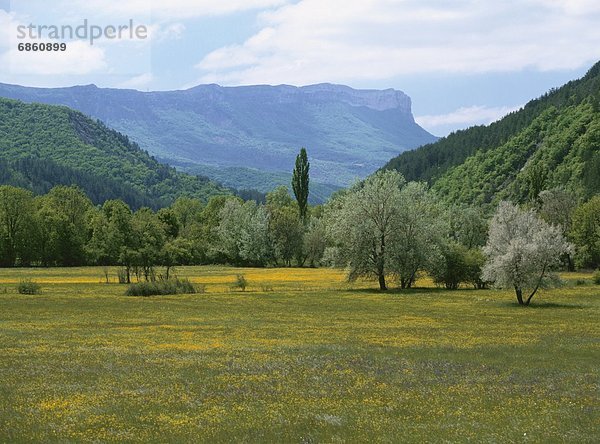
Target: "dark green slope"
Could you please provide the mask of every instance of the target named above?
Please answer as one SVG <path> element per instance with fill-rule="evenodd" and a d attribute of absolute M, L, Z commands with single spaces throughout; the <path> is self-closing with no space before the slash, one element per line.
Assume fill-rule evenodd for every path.
<path fill-rule="evenodd" d="M 569 83 L 529 103 L 523 108 L 488 126 L 480 126 L 456 132 L 437 142 L 403 154 L 391 160 L 384 168 L 395 169 L 403 173 L 408 180 L 428 181 L 448 201 L 470 203 L 489 203 L 504 197 L 523 201 L 530 193 L 532 180 L 544 188 L 561 185 L 566 186 L 581 197 L 587 197 L 600 192 L 600 62 L 581 79 Z"/>
<path fill-rule="evenodd" d="M 101 122 L 92 120 L 81 113 L 65 107 L 39 104 L 26 104 L 19 101 L 0 98 L 0 183 L 23 186 L 41 194 L 56 184 L 78 184 L 97 203 L 113 198 L 121 198 L 134 207 L 146 206 L 157 207 L 167 204 L 180 195 L 194 196 L 204 200 L 213 195 L 227 193 L 228 191 L 207 179 L 176 172 L 173 168 L 161 164 L 125 136 L 108 128 Z"/>

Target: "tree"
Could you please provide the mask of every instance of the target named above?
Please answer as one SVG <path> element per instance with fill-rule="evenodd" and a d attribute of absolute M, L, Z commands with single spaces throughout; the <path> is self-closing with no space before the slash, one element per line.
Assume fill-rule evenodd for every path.
<path fill-rule="evenodd" d="M 268 212 L 269 224 L 269 236 L 272 242 L 276 260 L 282 261 L 285 265 L 290 266 L 293 258 L 298 258 L 302 256 L 302 252 L 304 228 L 299 213 L 299 208 L 297 204 L 291 197 L 286 186 L 280 186 L 265 196 L 267 201 L 266 208 Z M 301 259 L 297 262 L 300 266 Z"/>
<path fill-rule="evenodd" d="M 24 258 L 29 256 L 27 250 L 33 248 L 33 245 L 27 245 L 31 237 L 33 217 L 33 195 L 30 191 L 10 186 L 0 186 L 0 265 L 5 266 L 14 266 L 19 259 L 22 263 Z"/>
<path fill-rule="evenodd" d="M 302 255 L 303 239 L 303 225 L 300 220 L 297 207 L 293 206 L 285 206 L 271 210 L 269 220 L 270 236 L 273 242 L 276 257 L 282 261 L 286 266 L 291 266 L 292 259 L 296 258 Z"/>
<path fill-rule="evenodd" d="M 241 200 L 237 198 L 230 198 L 225 202 L 223 207 L 220 211 L 220 221 L 217 229 L 218 241 L 217 249 L 222 252 L 230 263 L 236 265 L 241 265 L 241 257 L 240 252 L 242 240 L 242 233 L 244 228 L 246 216 Z"/>
<path fill-rule="evenodd" d="M 81 189 L 75 186 L 56 186 L 47 194 L 40 199 L 39 218 L 44 221 L 41 231 L 46 250 L 46 262 L 64 266 L 73 266 L 85 264 L 87 258 L 85 247 L 89 239 L 89 218 L 91 213 L 87 212 L 93 208 L 91 202 Z"/>
<path fill-rule="evenodd" d="M 292 185 L 293 191 L 297 201 L 301 220 L 305 223 L 307 213 L 309 189 L 309 173 L 310 165 L 307 154 L 306 149 L 302 148 L 296 158 L 294 172 L 293 170 Z"/>
<path fill-rule="evenodd" d="M 450 230 L 450 237 L 469 249 L 482 247 L 486 242 L 488 226 L 488 222 L 480 208 L 469 206 L 464 206 L 458 205 L 451 207 L 448 211 L 448 215 Z"/>
<path fill-rule="evenodd" d="M 243 203 L 239 198 L 231 198 L 225 202 L 220 214 L 221 220 L 217 230 L 220 241 L 218 246 L 232 264 L 244 265 L 265 266 L 272 257 L 271 245 L 269 235 L 269 216 L 264 206 L 258 206 L 254 200 Z"/>
<path fill-rule="evenodd" d="M 441 254 L 440 259 L 437 264 L 430 269 L 430 273 L 434 281 L 438 285 L 443 285 L 448 289 L 454 290 L 458 289 L 461 283 L 467 281 L 469 273 L 467 261 L 468 249 L 464 246 L 454 241 L 449 241 L 441 250 Z"/>
<path fill-rule="evenodd" d="M 200 200 L 187 197 L 180 197 L 170 206 L 176 216 L 180 231 L 184 232 L 195 223 L 199 223 L 203 207 Z"/>
<path fill-rule="evenodd" d="M 287 186 L 280 185 L 273 190 L 267 194 L 266 198 L 268 210 L 272 212 L 275 209 L 293 206 L 294 202 L 290 195 Z"/>
<path fill-rule="evenodd" d="M 600 266 L 600 195 L 597 195 L 576 209 L 573 215 L 573 219 L 571 235 L 577 247 L 577 261 L 579 266 L 596 268 Z"/>
<path fill-rule="evenodd" d="M 162 259 L 162 264 L 165 268 L 165 279 L 170 279 L 172 269 L 177 265 L 186 265 L 190 263 L 193 258 L 193 247 L 191 241 L 180 237 L 167 241 L 164 245 L 161 253 Z"/>
<path fill-rule="evenodd" d="M 448 230 L 442 212 L 432 194 L 428 192 L 427 187 L 424 183 L 410 182 L 401 190 L 397 204 L 398 216 L 395 223 L 392 239 L 394 243 L 391 253 L 391 269 L 398 279 L 402 289 L 411 288 L 415 281 L 420 270 L 428 269 L 440 259 L 440 246 L 444 241 L 444 237 Z"/>
<path fill-rule="evenodd" d="M 542 163 L 534 163 L 525 170 L 524 179 L 529 201 L 539 203 L 539 194 L 544 190 L 548 177 L 548 171 L 546 165 Z"/>
<path fill-rule="evenodd" d="M 124 253 L 127 249 L 133 247 L 132 216 L 131 210 L 127 204 L 120 200 L 108 200 L 103 205 L 101 211 L 92 213 L 90 221 L 91 238 L 87 246 L 87 253 L 94 262 L 104 265 L 118 264 L 126 267 L 126 275 L 130 277 L 130 268 L 132 264 L 125 260 L 126 256 Z"/>
<path fill-rule="evenodd" d="M 532 299 L 540 287 L 552 283 L 552 276 L 550 272 L 554 266 L 559 264 L 560 255 L 571 251 L 571 245 L 566 241 L 559 228 L 550 225 L 538 217 L 533 210 L 525 211 L 510 203 L 503 201 L 499 205 L 490 225 L 489 236 L 484 251 L 487 261 L 482 270 L 482 277 L 484 281 L 494 282 L 498 288 L 514 288 L 519 305 L 529 305 Z M 528 291 L 529 295 L 525 299 L 523 291 Z"/>
<path fill-rule="evenodd" d="M 474 248 L 467 251 L 465 258 L 466 270 L 466 282 L 470 283 L 476 289 L 486 289 L 487 283 L 481 276 L 483 267 L 486 261 L 486 259 L 481 248 Z"/>
<path fill-rule="evenodd" d="M 175 239 L 179 234 L 180 227 L 178 219 L 176 214 L 174 210 L 170 208 L 162 208 L 155 214 L 162 223 L 165 229 L 165 233 L 170 240 Z"/>
<path fill-rule="evenodd" d="M 267 265 L 273 258 L 273 251 L 269 228 L 269 215 L 266 208 L 261 205 L 256 205 L 254 201 L 249 201 L 244 204 L 249 214 L 246 220 L 246 224 L 242 233 L 242 241 L 240 249 L 240 254 L 243 260 L 250 265 L 261 266 Z"/>
<path fill-rule="evenodd" d="M 145 280 L 148 281 L 154 279 L 154 266 L 161 262 L 161 253 L 167 237 L 165 226 L 156 215 L 149 208 L 143 208 L 134 213 L 132 220 L 133 235 L 135 239 L 133 249 L 129 253 L 136 266 L 141 267 Z"/>
<path fill-rule="evenodd" d="M 329 204 L 326 214 L 329 238 L 337 248 L 338 261 L 348 266 L 348 279 L 353 280 L 362 276 L 376 276 L 381 290 L 387 290 L 386 275 L 390 273 L 391 252 L 395 247 L 392 242 L 394 232 L 400 217 L 400 190 L 405 182 L 403 176 L 394 171 L 379 171 Z"/>
<path fill-rule="evenodd" d="M 304 236 L 303 250 L 309 263 L 310 267 L 314 267 L 320 263 L 325 251 L 327 245 L 326 228 L 324 220 L 312 217 L 309 224 L 306 232 Z"/>
<path fill-rule="evenodd" d="M 540 204 L 539 213 L 540 217 L 548 223 L 555 226 L 559 227 L 564 237 L 567 238 L 572 229 L 572 222 L 574 210 L 577 206 L 577 199 L 574 194 L 561 187 L 557 187 L 550 190 L 544 190 L 539 195 L 539 200 Z M 574 264 L 571 255 L 568 253 L 565 257 L 569 270 L 574 272 Z"/>

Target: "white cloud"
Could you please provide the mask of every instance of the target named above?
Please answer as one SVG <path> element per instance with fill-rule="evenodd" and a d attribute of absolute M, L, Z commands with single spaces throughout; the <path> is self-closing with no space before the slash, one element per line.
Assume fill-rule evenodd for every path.
<path fill-rule="evenodd" d="M 229 84 L 283 83 L 304 84 L 324 81 L 346 83 L 364 80 L 380 80 L 406 74 L 435 73 L 476 73 L 514 71 L 530 68 L 541 70 L 574 69 L 600 58 L 600 7 L 592 0 L 516 0 L 494 3 L 482 0 L 459 0 L 451 2 L 407 0 L 400 1 L 388 0 L 301 0 L 294 4 L 288 4 L 260 15 L 262 29 L 243 43 L 220 48 L 206 55 L 196 66 L 202 72 L 199 81 Z"/>
<path fill-rule="evenodd" d="M 83 12 L 88 12 L 99 15 L 130 18 L 143 14 L 147 15 L 152 14 L 153 20 L 163 22 L 171 20 L 189 19 L 198 17 L 230 14 L 243 11 L 268 8 L 284 4 L 286 0 L 172 0 L 168 1 L 162 0 L 129 0 L 125 1 L 103 0 L 71 0 L 62 3 L 62 7 L 67 10 L 77 10 Z"/>
<path fill-rule="evenodd" d="M 4 50 L 0 55 L 0 64 L 3 68 L 1 73 L 3 78 L 13 80 L 22 75 L 38 75 L 42 76 L 65 75 L 79 75 L 93 73 L 107 68 L 104 49 L 90 45 L 84 41 L 77 41 L 67 42 L 67 51 L 18 51 L 18 43 L 41 43 L 37 41 L 25 40 L 17 40 L 16 26 L 23 24 L 14 13 L 10 13 L 0 10 L 0 49 Z"/>
<path fill-rule="evenodd" d="M 184 23 L 173 23 L 166 25 L 159 25 L 155 24 L 150 26 L 149 33 L 151 40 L 155 41 L 174 40 L 178 40 L 182 38 L 186 29 Z"/>
<path fill-rule="evenodd" d="M 1 9 L 0 10 L 0 49 L 9 48 L 14 31 L 18 23 L 15 17 L 14 13 L 9 13 Z"/>
<path fill-rule="evenodd" d="M 119 84 L 118 87 L 121 88 L 144 89 L 148 87 L 155 79 L 152 73 L 143 73 L 143 74 L 133 77 Z"/>
<path fill-rule="evenodd" d="M 465 128 L 475 125 L 486 125 L 498 120 L 508 114 L 521 108 L 523 106 L 506 107 L 469 106 L 471 107 L 461 107 L 447 114 L 435 115 L 424 115 L 415 117 L 415 121 L 421 126 L 435 134 L 446 134 L 450 129 Z"/>

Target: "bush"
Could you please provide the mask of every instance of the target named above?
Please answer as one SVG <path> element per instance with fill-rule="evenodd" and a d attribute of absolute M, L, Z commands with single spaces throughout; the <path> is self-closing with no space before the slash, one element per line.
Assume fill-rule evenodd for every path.
<path fill-rule="evenodd" d="M 450 242 L 443 247 L 441 260 L 429 271 L 436 285 L 442 285 L 449 289 L 458 289 L 461 283 L 467 281 L 467 266 L 466 262 L 467 248 L 455 242 Z"/>
<path fill-rule="evenodd" d="M 117 270 L 117 276 L 119 284 L 126 284 L 127 282 L 127 273 L 125 269 L 122 268 Z"/>
<path fill-rule="evenodd" d="M 17 288 L 18 294 L 35 295 L 41 293 L 41 286 L 37 283 L 29 279 L 21 280 Z"/>
<path fill-rule="evenodd" d="M 476 289 L 484 289 L 487 287 L 487 283 L 481 278 L 482 267 L 484 266 L 486 260 L 482 250 L 478 248 L 474 248 L 467 251 L 465 258 L 466 270 L 466 281 L 472 285 Z"/>
<path fill-rule="evenodd" d="M 600 285 L 600 269 L 594 274 L 593 279 L 593 280 L 596 285 Z"/>
<path fill-rule="evenodd" d="M 187 294 L 193 294 L 197 292 L 196 289 L 188 279 L 171 279 L 167 280 L 162 280 L 151 282 L 140 282 L 129 285 L 125 294 L 129 296 L 141 296 L 164 295 Z"/>
<path fill-rule="evenodd" d="M 245 291 L 245 290 L 247 286 L 247 281 L 244 275 L 240 274 L 239 273 L 236 277 L 236 282 L 234 286 L 234 288 L 238 288 L 242 290 L 240 291 Z"/>

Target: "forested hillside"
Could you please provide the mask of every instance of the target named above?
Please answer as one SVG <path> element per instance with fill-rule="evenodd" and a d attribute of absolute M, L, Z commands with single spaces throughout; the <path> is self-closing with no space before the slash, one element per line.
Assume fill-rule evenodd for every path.
<path fill-rule="evenodd" d="M 195 197 L 205 201 L 212 195 L 230 193 L 226 189 L 205 178 L 176 172 L 173 168 L 159 163 L 125 136 L 106 127 L 102 122 L 92 120 L 81 113 L 65 107 L 40 104 L 27 104 L 14 100 L 0 98 L 0 183 L 21 186 L 42 195 L 56 185 L 78 184 L 94 202 L 99 204 L 109 199 L 121 198 L 134 208 L 148 206 L 156 208 L 172 202 L 176 197 L 185 195 Z"/>
<path fill-rule="evenodd" d="M 436 143 L 424 146 L 414 151 L 404 153 L 390 161 L 384 168 L 398 170 L 409 180 L 427 181 L 450 201 L 468 203 L 487 203 L 504 197 L 521 201 L 532 193 L 561 185 L 565 186 L 582 198 L 590 197 L 600 191 L 600 63 L 593 66 L 584 78 L 568 83 L 527 104 L 524 108 L 486 127 L 480 126 L 454 133 Z"/>

